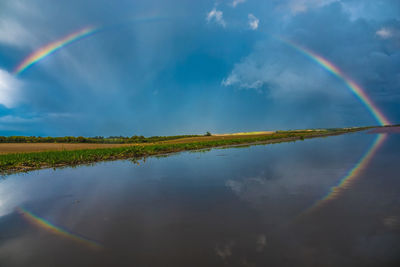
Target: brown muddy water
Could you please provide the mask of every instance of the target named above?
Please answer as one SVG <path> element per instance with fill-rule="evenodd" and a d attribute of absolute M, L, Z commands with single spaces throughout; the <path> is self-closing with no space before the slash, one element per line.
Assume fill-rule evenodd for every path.
<path fill-rule="evenodd" d="M 51 169 L 7 176 L 0 179 L 0 266 L 238 266 L 400 266 L 400 173 L 399 168 L 400 134 L 394 133 L 378 134 L 358 133 L 287 143 L 174 154 L 167 157 L 151 157 L 138 165 L 128 160 L 100 163 L 75 168 Z"/>

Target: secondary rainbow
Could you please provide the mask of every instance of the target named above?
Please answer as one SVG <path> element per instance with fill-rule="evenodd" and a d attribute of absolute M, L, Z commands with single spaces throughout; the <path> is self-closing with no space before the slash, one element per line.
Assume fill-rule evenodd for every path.
<path fill-rule="evenodd" d="M 93 249 L 102 249 L 102 246 L 98 243 L 82 236 L 73 233 L 61 228 L 38 216 L 34 214 L 26 209 L 22 207 L 17 207 L 17 211 L 29 222 L 37 227 L 45 230 L 54 234 L 68 239 L 79 243 L 87 246 Z"/>
<path fill-rule="evenodd" d="M 100 29 L 92 26 L 88 26 L 75 32 L 68 35 L 39 49 L 35 51 L 22 61 L 14 70 L 14 74 L 20 74 L 36 63 L 57 51 L 58 50 L 72 43 L 82 39 L 91 35 L 97 32 Z"/>
<path fill-rule="evenodd" d="M 350 78 L 347 75 L 331 62 L 314 52 L 292 41 L 281 38 L 278 38 L 283 42 L 292 47 L 320 65 L 334 75 L 340 79 L 345 82 L 346 85 L 351 91 L 362 103 L 370 112 L 374 117 L 380 125 L 390 125 L 389 121 L 372 101 L 368 96 L 363 88 Z"/>

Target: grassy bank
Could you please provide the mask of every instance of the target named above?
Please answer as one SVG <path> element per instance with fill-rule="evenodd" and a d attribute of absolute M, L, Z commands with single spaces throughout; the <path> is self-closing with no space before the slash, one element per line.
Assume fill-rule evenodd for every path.
<path fill-rule="evenodd" d="M 16 136 L 0 136 L 0 143 L 59 143 L 72 143 L 95 144 L 117 144 L 150 143 L 164 141 L 180 139 L 190 137 L 199 137 L 203 135 L 189 135 L 167 136 L 150 136 L 152 137 L 136 136 L 137 135 L 129 137 L 119 136 L 102 137 L 104 136 L 88 137 L 81 137 L 83 136 L 75 137 L 72 136 L 56 137 Z"/>
<path fill-rule="evenodd" d="M 204 140 L 200 139 L 185 142 L 167 143 L 156 143 L 144 145 L 142 144 L 129 146 L 109 148 L 76 150 L 72 151 L 53 151 L 29 153 L 16 153 L 0 155 L 0 172 L 4 174 L 27 171 L 36 169 L 52 167 L 71 166 L 101 161 L 132 158 L 140 158 L 154 155 L 216 147 L 230 146 L 244 144 L 271 143 L 295 141 L 310 138 L 329 136 L 364 130 L 372 127 L 361 127 L 357 128 L 331 129 L 324 130 L 284 131 L 264 135 L 225 137 L 210 139 L 204 136 Z"/>

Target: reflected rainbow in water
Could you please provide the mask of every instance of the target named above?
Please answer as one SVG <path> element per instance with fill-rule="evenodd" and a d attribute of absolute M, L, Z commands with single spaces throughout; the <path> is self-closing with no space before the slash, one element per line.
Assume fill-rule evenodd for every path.
<path fill-rule="evenodd" d="M 86 246 L 93 249 L 101 249 L 104 247 L 97 242 L 89 239 L 80 235 L 73 233 L 67 230 L 55 225 L 48 221 L 40 217 L 29 211 L 25 208 L 20 206 L 16 208 L 17 212 L 21 214 L 28 222 L 37 227 L 64 238 L 68 239 Z"/>
<path fill-rule="evenodd" d="M 363 88 L 350 78 L 341 70 L 331 62 L 318 54 L 292 41 L 281 38 L 278 38 L 279 40 L 293 48 L 312 60 L 337 77 L 342 80 L 351 91 L 362 103 L 374 117 L 381 126 L 390 125 L 390 122 L 372 101 Z M 299 216 L 307 214 L 321 207 L 331 200 L 337 198 L 341 193 L 352 185 L 356 179 L 372 160 L 373 157 L 386 138 L 386 134 L 379 134 L 367 150 L 359 160 L 344 177 L 340 179 L 339 183 L 331 188 L 326 196 L 319 200 Z"/>
<path fill-rule="evenodd" d="M 325 196 L 319 200 L 304 212 L 301 214 L 307 214 L 316 210 L 320 208 L 330 201 L 336 199 L 340 194 L 351 186 L 370 163 L 378 150 L 382 145 L 387 138 L 387 134 L 378 134 L 378 135 L 370 146 L 360 159 L 346 174 L 339 182 L 336 186 L 333 186 Z"/>

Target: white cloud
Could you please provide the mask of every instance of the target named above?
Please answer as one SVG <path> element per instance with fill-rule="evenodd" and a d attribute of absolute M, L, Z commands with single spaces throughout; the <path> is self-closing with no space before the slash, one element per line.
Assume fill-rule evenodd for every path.
<path fill-rule="evenodd" d="M 31 125 L 34 123 L 40 122 L 42 120 L 38 117 L 27 118 L 13 115 L 7 115 L 5 116 L 0 117 L 0 131 L 17 131 L 19 132 L 26 131 L 26 127 L 27 125 Z"/>
<path fill-rule="evenodd" d="M 28 31 L 15 21 L 10 19 L 3 19 L 1 20 L 0 21 L 0 43 L 8 44 L 9 45 L 24 46 L 28 44 L 28 40 L 30 39 L 30 35 Z"/>
<path fill-rule="evenodd" d="M 329 4 L 333 2 L 337 2 L 339 0 L 291 0 L 288 2 L 288 6 L 293 15 L 294 14 L 305 12 L 309 9 L 314 8 L 318 8 Z"/>
<path fill-rule="evenodd" d="M 241 89 L 250 89 L 261 90 L 261 87 L 265 84 L 267 84 L 269 79 L 265 77 L 265 70 L 261 68 L 251 59 L 247 58 L 242 62 L 235 65 L 233 70 L 227 78 L 223 79 L 221 84 L 224 86 L 230 86 L 237 87 Z"/>
<path fill-rule="evenodd" d="M 376 32 L 376 36 L 377 35 L 383 39 L 387 39 L 392 37 L 393 36 L 393 32 L 390 29 L 386 28 L 382 28 Z"/>
<path fill-rule="evenodd" d="M 326 89 L 336 85 L 332 82 L 331 77 L 317 65 L 309 63 L 304 65 L 304 57 L 293 57 L 293 54 L 288 54 L 286 49 L 275 49 L 273 54 L 263 49 L 252 54 L 235 65 L 229 75 L 226 76 L 221 83 L 222 86 L 231 87 L 244 90 L 254 90 L 260 93 L 265 93 L 272 98 L 285 98 L 289 95 L 292 97 L 304 97 L 315 92 L 324 92 L 324 94 L 331 94 L 338 98 L 339 92 Z M 313 79 L 308 79 L 304 77 L 313 77 Z"/>
<path fill-rule="evenodd" d="M 78 113 L 58 113 L 54 112 L 46 113 L 38 113 L 34 112 L 36 113 L 25 114 L 25 116 L 23 117 L 16 115 L 10 115 L 0 116 L 0 131 L 20 131 L 18 132 L 26 131 L 28 127 L 36 123 L 51 123 L 55 121 L 65 120 L 71 120 L 76 119 L 79 117 Z"/>
<path fill-rule="evenodd" d="M 233 0 L 232 5 L 234 7 L 235 7 L 240 4 L 246 2 L 246 0 Z"/>
<path fill-rule="evenodd" d="M 207 22 L 215 21 L 215 22 L 223 27 L 226 27 L 226 23 L 223 18 L 223 12 L 219 10 L 218 11 L 215 7 L 208 13 L 206 18 Z"/>
<path fill-rule="evenodd" d="M 258 28 L 259 24 L 259 19 L 252 14 L 249 14 L 248 17 L 249 20 L 248 24 L 249 22 L 249 26 L 252 30 L 256 30 Z"/>
<path fill-rule="evenodd" d="M 7 12 L 3 13 L 8 15 L 0 17 L 0 43 L 22 47 L 27 46 L 31 46 L 33 41 L 36 39 L 33 33 L 22 25 L 27 25 L 32 26 L 25 22 L 15 20 L 15 17 L 29 18 L 36 15 L 36 10 L 32 5 L 27 5 L 26 1 L 23 2 L 18 0 L 14 1 L 9 1 L 6 6 L 6 11 Z"/>
<path fill-rule="evenodd" d="M 236 65 L 228 77 L 222 81 L 222 86 L 231 86 L 240 89 L 250 90 L 251 89 L 259 92 L 268 91 L 268 94 L 272 97 L 284 97 L 289 94 L 293 95 L 297 91 L 298 93 L 308 91 L 319 90 L 319 87 L 315 85 L 315 80 L 306 79 L 303 77 L 312 76 L 309 72 L 314 73 L 316 69 L 307 70 L 309 69 L 298 70 L 295 68 L 290 67 L 282 69 L 283 67 L 268 63 L 261 65 L 251 60 L 246 61 Z M 320 80 L 315 73 L 314 75 L 315 79 L 319 79 L 319 84 L 323 84 L 325 79 Z"/>
<path fill-rule="evenodd" d="M 400 47 L 400 29 L 395 27 L 383 27 L 378 30 L 375 33 L 376 36 L 381 39 L 384 40 L 391 41 L 389 42 L 397 47 Z"/>
<path fill-rule="evenodd" d="M 12 75 L 6 71 L 0 69 L 0 104 L 6 106 L 4 107 L 10 108 L 14 107 L 20 99 L 20 93 L 21 83 Z"/>
<path fill-rule="evenodd" d="M 36 118 L 25 118 L 17 116 L 11 115 L 5 115 L 7 116 L 0 117 L 0 123 L 9 124 L 17 124 L 30 123 L 34 122 L 39 121 L 39 119 L 35 117 Z"/>
<path fill-rule="evenodd" d="M 236 73 L 231 73 L 225 80 L 224 78 L 221 84 L 224 86 L 237 86 L 242 89 L 253 89 L 258 90 L 263 86 L 264 82 L 260 80 L 245 81 L 240 79 Z"/>
<path fill-rule="evenodd" d="M 231 73 L 227 78 L 222 80 L 221 84 L 224 86 L 231 86 L 236 84 L 240 81 L 236 74 L 235 73 Z"/>
<path fill-rule="evenodd" d="M 46 114 L 46 117 L 54 119 L 58 119 L 67 118 L 65 119 L 71 118 L 75 118 L 79 116 L 78 113 L 61 112 L 51 112 Z"/>

